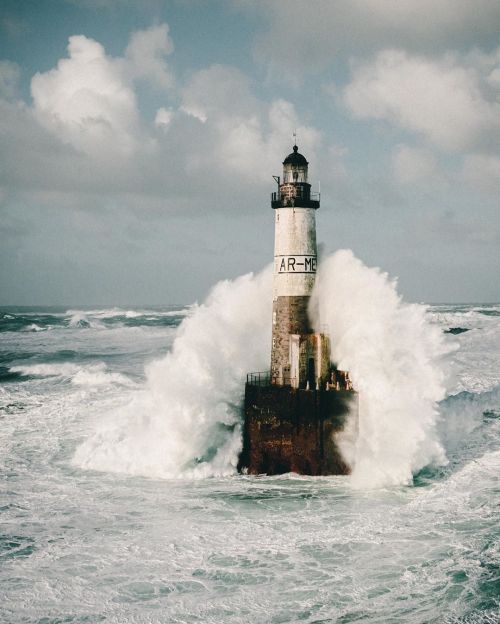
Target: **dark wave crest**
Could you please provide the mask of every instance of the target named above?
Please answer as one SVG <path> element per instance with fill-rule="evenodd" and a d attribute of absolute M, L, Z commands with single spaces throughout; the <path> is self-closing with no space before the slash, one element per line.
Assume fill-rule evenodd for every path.
<path fill-rule="evenodd" d="M 190 310 L 182 306 L 169 306 L 162 308 L 147 310 L 98 309 L 88 310 L 69 310 L 65 308 L 22 308 L 16 307 L 0 308 L 0 332 L 39 332 L 56 329 L 111 329 L 119 327 L 177 327 Z"/>

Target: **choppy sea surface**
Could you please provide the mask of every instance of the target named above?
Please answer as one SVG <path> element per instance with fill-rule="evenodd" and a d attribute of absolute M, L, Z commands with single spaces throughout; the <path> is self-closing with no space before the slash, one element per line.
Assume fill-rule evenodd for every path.
<path fill-rule="evenodd" d="M 107 415 L 130 407 L 146 383 L 145 365 L 166 356 L 182 321 L 192 313 L 192 307 L 175 306 L 147 309 L 2 308 L 0 312 L 0 621 L 12 623 L 162 623 L 208 622 L 463 623 L 500 622 L 499 532 L 500 406 L 500 305 L 430 306 L 426 317 L 457 345 L 447 364 L 453 374 L 447 397 L 439 403 L 439 423 L 448 464 L 427 467 L 415 474 L 412 484 L 366 489 L 352 487 L 347 477 L 310 478 L 293 475 L 272 478 L 239 476 L 167 479 L 128 470 L 96 470 L 75 460 L 78 451 Z M 148 444 L 140 450 L 147 459 Z"/>

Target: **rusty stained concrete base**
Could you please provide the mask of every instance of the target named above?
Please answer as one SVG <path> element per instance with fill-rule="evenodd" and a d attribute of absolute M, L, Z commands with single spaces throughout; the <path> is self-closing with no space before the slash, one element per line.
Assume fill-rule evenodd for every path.
<path fill-rule="evenodd" d="M 245 417 L 243 437 L 243 447 L 238 466 L 240 472 L 274 475 L 292 472 L 305 475 L 342 475 L 349 474 L 349 468 L 342 458 L 333 435 L 342 430 L 348 413 L 356 404 L 357 394 L 351 391 L 302 390 L 280 385 L 256 386 L 247 384 L 245 391 Z"/>

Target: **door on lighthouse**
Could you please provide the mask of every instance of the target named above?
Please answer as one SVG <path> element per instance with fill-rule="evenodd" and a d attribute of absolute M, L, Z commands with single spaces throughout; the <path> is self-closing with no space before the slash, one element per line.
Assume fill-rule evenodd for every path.
<path fill-rule="evenodd" d="M 316 386 L 315 363 L 315 362 L 314 358 L 310 357 L 308 360 L 307 378 L 309 385 L 309 387 L 312 391 Z"/>

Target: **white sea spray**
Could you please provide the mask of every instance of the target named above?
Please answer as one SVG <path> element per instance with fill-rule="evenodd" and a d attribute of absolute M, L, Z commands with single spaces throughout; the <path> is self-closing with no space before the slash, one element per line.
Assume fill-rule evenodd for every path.
<path fill-rule="evenodd" d="M 93 435 L 77 450 L 74 460 L 80 467 L 168 478 L 225 475 L 234 473 L 241 444 L 241 409 L 246 372 L 267 368 L 270 339 L 271 304 L 271 270 L 267 269 L 258 275 L 248 274 L 231 281 L 222 281 L 215 286 L 204 304 L 197 307 L 181 324 L 171 350 L 166 356 L 147 367 L 147 382 L 143 392 L 137 394 L 128 407 L 108 416 Z"/>
<path fill-rule="evenodd" d="M 325 259 L 320 265 L 311 303 L 311 311 L 317 327 L 327 326 L 332 340 L 332 358 L 340 369 L 348 370 L 359 394 L 359 419 L 357 435 L 353 434 L 353 422 L 348 424 L 345 434 L 338 437 L 341 449 L 353 467 L 352 480 L 356 486 L 373 487 L 409 483 L 414 473 L 428 464 L 444 464 L 446 456 L 438 437 L 438 402 L 445 397 L 445 379 L 443 359 L 454 347 L 443 335 L 442 330 L 426 321 L 426 306 L 404 303 L 396 291 L 396 282 L 379 269 L 367 267 L 348 250 L 341 250 Z"/>
<path fill-rule="evenodd" d="M 241 441 L 230 426 L 217 428 L 203 443 L 205 462 L 192 462 L 176 482 L 118 474 L 131 467 L 111 445 L 123 438 L 132 449 L 129 418 L 137 404 L 137 429 L 150 426 L 148 407 L 138 399 L 152 391 L 144 375 L 144 361 L 158 360 L 159 384 L 162 378 L 160 365 L 179 331 L 179 318 L 168 326 L 125 326 L 109 329 L 69 327 L 64 312 L 56 320 L 46 309 L 31 314 L 35 323 L 55 325 L 57 332 L 24 332 L 24 312 L 16 329 L 1 333 L 4 360 L 0 390 L 0 455 L 2 542 L 0 621 L 16 623 L 61 618 L 74 621 L 157 622 L 166 616 L 174 622 L 325 621 L 433 622 L 481 624 L 498 621 L 498 476 L 500 468 L 500 313 L 485 306 L 430 306 L 425 317 L 443 333 L 451 327 L 471 327 L 467 332 L 444 338 L 461 345 L 450 357 L 455 367 L 454 386 L 448 385 L 450 396 L 439 403 L 439 431 L 450 462 L 445 467 L 423 471 L 415 478 L 416 487 L 385 487 L 368 491 L 351 487 L 349 477 L 311 477 L 294 475 L 189 479 L 194 464 L 196 476 L 224 474 Z M 107 444 L 114 473 L 83 470 L 68 464 L 80 442 L 95 431 L 97 422 L 115 429 L 95 457 L 101 462 Z M 142 458 L 142 473 L 155 477 L 158 467 Z M 263 338 L 263 369 L 269 365 L 269 335 Z M 163 441 L 151 438 L 143 457 L 163 446 Z M 257 292 L 262 302 L 271 297 L 269 281 Z M 260 318 L 262 332 L 270 327 L 268 312 Z M 172 309 L 171 304 L 156 312 L 161 317 Z M 126 385 L 115 378 L 115 374 L 135 382 Z M 202 331 L 202 319 L 188 331 Z M 197 315 L 203 306 L 195 306 L 188 314 Z M 213 345 L 224 335 L 217 332 Z"/>
<path fill-rule="evenodd" d="M 193 309 L 180 325 L 171 350 L 165 357 L 147 366 L 147 383 L 141 392 L 137 392 L 129 405 L 104 418 L 98 429 L 76 452 L 75 463 L 87 468 L 169 478 L 198 477 L 234 474 L 241 445 L 242 401 L 246 372 L 268 369 L 271 321 L 271 269 L 257 275 L 248 275 L 216 285 L 205 303 Z M 414 473 L 426 465 L 446 463 L 446 456 L 437 433 L 438 403 L 446 395 L 442 360 L 452 347 L 439 327 L 427 322 L 425 306 L 404 303 L 396 291 L 396 284 L 378 269 L 368 268 L 349 251 L 340 251 L 321 262 L 311 306 L 318 326 L 328 324 L 331 334 L 334 360 L 341 369 L 349 370 L 359 394 L 359 425 L 351 420 L 339 438 L 342 451 L 353 468 L 352 482 L 364 488 L 409 483 Z"/>

